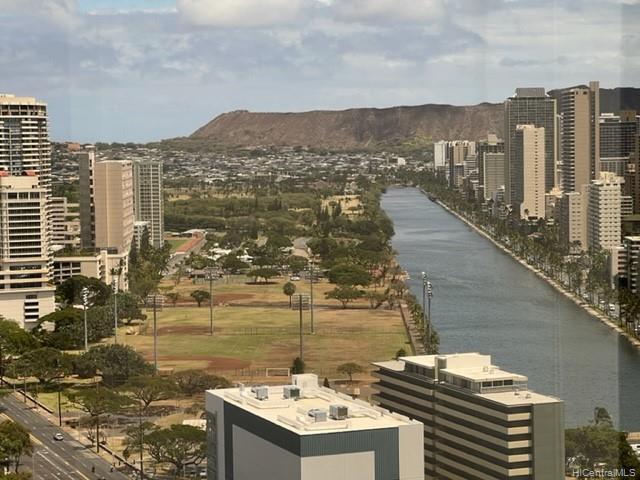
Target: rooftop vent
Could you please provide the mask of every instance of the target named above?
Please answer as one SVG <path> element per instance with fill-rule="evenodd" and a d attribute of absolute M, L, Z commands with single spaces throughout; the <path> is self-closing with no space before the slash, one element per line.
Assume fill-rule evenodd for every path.
<path fill-rule="evenodd" d="M 288 385 L 283 387 L 283 395 L 285 399 L 296 399 L 300 398 L 300 388 L 296 386 L 292 385 Z"/>
<path fill-rule="evenodd" d="M 348 407 L 344 405 L 336 404 L 332 404 L 334 405 L 330 405 L 330 417 L 335 420 L 345 420 L 348 416 Z"/>
<path fill-rule="evenodd" d="M 256 399 L 261 400 L 267 400 L 269 396 L 268 387 L 266 386 L 258 386 L 253 389 L 256 396 Z"/>
<path fill-rule="evenodd" d="M 313 409 L 309 410 L 308 415 L 317 423 L 322 422 L 326 422 L 327 420 L 327 413 L 325 410 L 319 409 Z"/>

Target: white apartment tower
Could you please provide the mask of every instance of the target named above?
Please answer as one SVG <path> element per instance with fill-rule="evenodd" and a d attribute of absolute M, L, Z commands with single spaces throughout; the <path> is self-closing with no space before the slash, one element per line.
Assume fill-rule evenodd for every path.
<path fill-rule="evenodd" d="M 134 191 L 135 199 L 134 203 L 135 215 L 135 220 L 141 222 L 147 222 L 150 241 L 151 245 L 156 248 L 162 248 L 164 241 L 163 175 L 163 166 L 162 161 L 152 160 L 144 159 L 146 160 L 138 160 L 133 163 L 134 184 Z"/>
<path fill-rule="evenodd" d="M 587 231 L 588 248 L 611 250 L 621 244 L 621 191 L 623 180 L 612 172 L 601 172 L 599 178 L 591 182 L 588 188 Z"/>
<path fill-rule="evenodd" d="M 520 208 L 520 217 L 524 219 L 533 218 L 545 218 L 545 168 L 545 128 L 528 125 L 517 125 L 514 141 L 515 145 L 512 178 L 512 197 L 513 205 Z"/>
<path fill-rule="evenodd" d="M 51 150 L 48 133 L 47 105 L 31 97 L 19 97 L 0 93 L 0 294 L 0 313 L 6 318 L 15 321 L 25 328 L 32 328 L 40 317 L 54 311 L 54 288 L 48 285 L 50 265 L 49 211 Z"/>

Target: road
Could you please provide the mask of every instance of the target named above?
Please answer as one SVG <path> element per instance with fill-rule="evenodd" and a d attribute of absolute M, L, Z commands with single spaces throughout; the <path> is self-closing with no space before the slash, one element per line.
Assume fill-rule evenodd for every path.
<path fill-rule="evenodd" d="M 128 480 L 127 476 L 118 472 L 111 472 L 109 463 L 73 439 L 64 431 L 31 409 L 32 402 L 25 404 L 13 395 L 7 395 L 0 398 L 0 408 L 6 416 L 21 424 L 31 432 L 35 452 L 32 459 L 27 459 L 24 467 L 35 470 L 32 480 L 94 480 L 102 478 L 110 480 Z M 64 441 L 53 441 L 54 433 L 63 433 Z M 91 468 L 95 466 L 95 473 Z"/>

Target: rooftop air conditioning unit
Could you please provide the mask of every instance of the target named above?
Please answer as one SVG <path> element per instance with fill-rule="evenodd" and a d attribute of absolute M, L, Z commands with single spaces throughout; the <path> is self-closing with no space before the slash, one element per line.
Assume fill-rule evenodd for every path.
<path fill-rule="evenodd" d="M 309 410 L 308 415 L 313 419 L 315 423 L 324 422 L 328 421 L 327 420 L 327 413 L 325 410 L 319 409 L 313 409 Z"/>
<path fill-rule="evenodd" d="M 300 388 L 296 386 L 292 385 L 288 385 L 283 387 L 283 395 L 285 399 L 296 399 L 300 398 Z"/>
<path fill-rule="evenodd" d="M 260 386 L 255 388 L 255 391 L 256 399 L 261 400 L 267 400 L 269 396 L 268 387 L 266 386 Z"/>
<path fill-rule="evenodd" d="M 348 416 L 348 407 L 344 405 L 335 404 L 330 406 L 330 417 L 335 420 L 345 420 Z"/>

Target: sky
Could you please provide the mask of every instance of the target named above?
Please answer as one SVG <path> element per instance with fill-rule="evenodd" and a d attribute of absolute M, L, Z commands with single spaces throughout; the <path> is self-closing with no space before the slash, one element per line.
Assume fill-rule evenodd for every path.
<path fill-rule="evenodd" d="M 243 109 L 254 111 L 296 111 L 442 103 L 462 105 L 502 101 L 519 86 L 543 86 L 549 89 L 601 80 L 601 87 L 640 86 L 640 0 L 119 0 L 0 0 L 0 92 L 35 97 L 48 103 L 52 140 L 144 142 L 187 135 L 222 112 Z"/>

